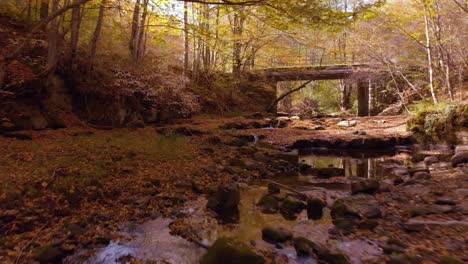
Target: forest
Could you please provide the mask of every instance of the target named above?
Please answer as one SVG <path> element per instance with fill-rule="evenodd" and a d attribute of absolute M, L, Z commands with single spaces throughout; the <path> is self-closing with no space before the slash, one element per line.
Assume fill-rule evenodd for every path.
<path fill-rule="evenodd" d="M 468 1 L 464 0 L 29 0 L 0 0 L 0 263 L 184 263 L 188 264 L 327 263 L 455 264 L 467 262 L 468 196 Z"/>

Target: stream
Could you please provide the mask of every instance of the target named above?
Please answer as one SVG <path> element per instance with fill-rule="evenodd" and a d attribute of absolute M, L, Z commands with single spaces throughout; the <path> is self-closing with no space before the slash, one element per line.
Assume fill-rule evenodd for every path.
<path fill-rule="evenodd" d="M 360 263 L 376 258 L 383 253 L 375 241 L 363 239 L 348 240 L 344 238 L 331 237 L 328 231 L 333 227 L 329 209 L 324 209 L 324 216 L 319 220 L 309 220 L 305 209 L 294 219 L 283 217 L 280 213 L 268 214 L 262 213 L 256 205 L 262 196 L 268 193 L 267 182 L 260 180 L 255 180 L 241 187 L 241 199 L 239 207 L 239 224 L 220 224 L 206 210 L 206 198 L 190 201 L 182 212 L 191 225 L 196 227 L 199 236 L 204 239 L 200 242 L 206 246 L 211 245 L 218 237 L 233 237 L 240 241 L 253 246 L 256 251 L 273 252 L 277 255 L 284 255 L 289 263 L 316 263 L 311 257 L 297 257 L 294 247 L 269 244 L 262 240 L 262 228 L 268 226 L 283 227 L 291 231 L 296 236 L 302 236 L 318 243 L 327 243 L 332 248 L 340 251 L 348 256 L 352 263 Z M 321 198 L 330 207 L 335 199 L 350 195 L 350 177 L 373 178 L 385 181 L 390 181 L 403 175 L 406 167 L 420 164 L 425 155 L 433 155 L 439 157 L 441 166 L 447 165 L 455 148 L 468 148 L 468 131 L 457 132 L 456 141 L 446 142 L 427 142 L 409 147 L 398 147 L 387 152 L 373 151 L 368 152 L 358 151 L 346 151 L 336 152 L 319 149 L 300 150 L 300 161 L 310 166 L 307 171 L 296 176 L 286 176 L 271 178 L 270 180 L 285 185 L 310 196 Z M 126 257 L 131 256 L 138 259 L 151 260 L 155 263 L 198 263 L 206 249 L 177 236 L 171 235 L 169 225 L 173 219 L 158 218 L 133 228 L 127 227 L 121 233 L 129 239 L 118 241 L 113 241 L 105 247 L 97 249 L 92 257 L 86 257 L 78 253 L 68 259 L 66 263 L 87 263 L 91 264 L 110 263 L 126 263 Z M 332 176 L 345 176 L 331 178 L 323 177 L 323 171 L 327 171 L 333 167 L 338 174 Z"/>

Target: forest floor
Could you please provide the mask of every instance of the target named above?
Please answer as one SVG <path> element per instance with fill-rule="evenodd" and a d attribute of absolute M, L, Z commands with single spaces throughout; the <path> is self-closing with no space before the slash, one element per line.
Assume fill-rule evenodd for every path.
<path fill-rule="evenodd" d="M 337 126 L 341 118 L 324 118 L 301 121 L 290 121 L 287 128 L 269 129 L 251 128 L 234 130 L 219 129 L 223 124 L 263 122 L 263 119 L 237 118 L 217 118 L 202 116 L 163 127 L 151 126 L 135 129 L 98 130 L 79 123 L 67 129 L 19 132 L 15 135 L 24 140 L 0 136 L 0 234 L 0 263 L 27 263 L 34 259 L 44 262 L 61 258 L 78 249 L 99 247 L 119 237 L 119 230 L 128 223 L 139 223 L 160 217 L 176 217 L 179 208 L 183 208 L 185 203 L 212 192 L 222 183 L 245 182 L 262 177 L 261 172 L 255 170 L 234 168 L 233 158 L 245 158 L 241 150 L 247 143 L 240 140 L 254 135 L 260 138 L 258 150 L 267 153 L 269 148 L 279 152 L 300 139 L 351 140 L 355 138 L 406 138 L 411 135 L 405 130 L 406 116 L 352 118 L 358 121 L 357 126 L 344 128 Z M 405 210 L 416 203 L 429 203 L 433 200 L 448 195 L 457 201 L 466 198 L 454 191 L 466 185 L 466 170 L 438 169 L 432 173 L 433 179 L 425 184 L 424 192 L 415 196 L 401 189 L 376 195 L 379 202 L 384 208 L 384 218 L 377 229 L 349 235 L 372 237 L 380 241 L 396 236 L 409 246 L 408 253 L 422 255 L 424 260 L 448 254 L 462 258 L 466 249 L 466 228 L 438 227 L 429 232 L 406 233 L 399 225 L 408 218 Z M 458 211 L 438 217 L 444 219 L 463 220 L 463 215 Z M 229 170 L 219 168 L 219 164 L 233 167 Z"/>

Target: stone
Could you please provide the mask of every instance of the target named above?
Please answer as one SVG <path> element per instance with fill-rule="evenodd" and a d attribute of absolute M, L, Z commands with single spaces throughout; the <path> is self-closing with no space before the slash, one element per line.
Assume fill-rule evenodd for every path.
<path fill-rule="evenodd" d="M 372 179 L 364 179 L 351 183 L 351 190 L 352 194 L 366 193 L 367 194 L 374 194 L 378 189 L 379 191 L 380 184 L 378 180 Z"/>
<path fill-rule="evenodd" d="M 455 167 L 459 165 L 460 164 L 464 163 L 468 163 L 468 151 L 457 152 L 453 157 L 452 155 L 451 162 L 453 167 Z"/>
<path fill-rule="evenodd" d="M 424 158 L 424 163 L 426 166 L 430 166 L 439 162 L 439 159 L 435 156 L 428 156 Z"/>
<path fill-rule="evenodd" d="M 219 186 L 216 193 L 208 199 L 207 208 L 217 213 L 224 221 L 229 222 L 238 222 L 239 212 L 238 206 L 240 202 L 240 193 L 238 185 L 234 184 L 229 185 L 223 185 Z"/>
<path fill-rule="evenodd" d="M 447 213 L 453 211 L 453 207 L 448 205 L 444 205 L 430 204 L 432 205 L 428 205 L 416 206 L 408 210 L 408 215 L 411 217 L 421 216 L 425 215 L 436 214 L 442 214 Z"/>
<path fill-rule="evenodd" d="M 382 248 L 384 253 L 386 254 L 390 254 L 397 253 L 397 254 L 402 253 L 406 250 L 407 246 L 407 245 L 400 241 L 396 239 L 390 238 L 392 239 L 388 239 L 386 243 Z"/>
<path fill-rule="evenodd" d="M 282 212 L 290 214 L 299 214 L 306 206 L 303 202 L 295 198 L 291 197 L 286 197 L 281 204 L 280 209 Z"/>
<path fill-rule="evenodd" d="M 315 252 L 317 252 L 318 245 L 306 238 L 302 237 L 299 237 L 294 239 L 294 247 L 298 256 L 311 256 L 315 255 Z"/>
<path fill-rule="evenodd" d="M 346 218 L 355 218 L 359 219 L 366 218 L 380 218 L 381 214 L 380 207 L 378 201 L 371 195 L 360 194 L 352 196 L 338 199 L 333 203 L 331 210 L 331 215 L 333 220 L 341 219 Z"/>
<path fill-rule="evenodd" d="M 412 185 L 405 186 L 401 189 L 405 192 L 411 195 L 425 195 L 430 193 L 430 187 L 420 184 L 414 184 Z"/>
<path fill-rule="evenodd" d="M 350 263 L 350 262 L 349 258 L 345 255 L 341 253 L 334 253 L 330 252 L 326 251 L 328 252 L 319 253 L 318 256 L 319 260 L 329 264 L 346 264 Z"/>
<path fill-rule="evenodd" d="M 418 256 L 413 255 L 401 254 L 392 254 L 389 259 L 388 264 L 418 264 L 422 262 L 422 258 Z"/>
<path fill-rule="evenodd" d="M 270 214 L 272 214 L 278 212 L 279 208 L 279 202 L 277 198 L 272 195 L 267 194 L 262 197 L 257 204 L 257 205 L 263 213 Z"/>
<path fill-rule="evenodd" d="M 341 127 L 352 127 L 357 125 L 357 121 L 355 120 L 343 120 L 345 121 L 340 121 L 337 125 Z"/>
<path fill-rule="evenodd" d="M 430 173 L 429 173 L 422 171 L 417 171 L 419 172 L 415 172 L 412 177 L 414 178 L 412 179 L 419 180 L 427 180 L 431 179 L 431 177 Z"/>
<path fill-rule="evenodd" d="M 465 263 L 460 259 L 456 257 L 450 256 L 443 256 L 439 259 L 438 264 L 461 264 Z"/>
<path fill-rule="evenodd" d="M 463 202 L 455 206 L 454 209 L 457 212 L 459 212 L 465 215 L 468 215 L 468 201 L 463 201 Z"/>
<path fill-rule="evenodd" d="M 306 209 L 307 211 L 308 219 L 314 220 L 318 220 L 322 218 L 323 216 L 323 210 L 325 206 L 325 204 L 321 199 L 315 198 L 308 198 L 307 201 Z"/>
<path fill-rule="evenodd" d="M 36 250 L 35 259 L 41 263 L 62 263 L 62 259 L 66 257 L 67 254 L 65 250 L 58 246 L 48 245 L 50 246 L 47 246 L 41 247 Z"/>
<path fill-rule="evenodd" d="M 437 199 L 434 203 L 440 205 L 455 205 L 458 203 L 451 198 L 449 197 L 441 197 Z"/>
<path fill-rule="evenodd" d="M 257 150 L 253 147 L 240 147 L 239 149 L 239 153 L 245 155 L 251 155 L 255 154 Z"/>
<path fill-rule="evenodd" d="M 279 243 L 283 243 L 291 239 L 292 238 L 292 234 L 290 231 L 283 228 L 266 227 L 262 229 L 262 239 L 267 242 L 273 244 Z"/>
<path fill-rule="evenodd" d="M 207 251 L 200 260 L 200 264 L 219 264 L 217 263 L 232 264 L 244 263 L 247 264 L 261 264 L 265 263 L 265 259 L 261 256 L 257 254 L 253 251 L 246 245 L 240 242 L 233 239 L 227 238 L 218 238 L 215 242 Z"/>
<path fill-rule="evenodd" d="M 275 184 L 269 183 L 268 186 L 268 193 L 271 194 L 279 194 L 281 191 L 279 187 Z"/>
<path fill-rule="evenodd" d="M 302 119 L 298 116 L 291 116 L 289 119 L 292 121 L 298 120 Z"/>
<path fill-rule="evenodd" d="M 413 177 L 415 173 L 422 172 L 428 173 L 428 174 L 430 173 L 428 169 L 425 167 L 413 167 L 409 168 L 409 173 L 411 177 Z"/>
<path fill-rule="evenodd" d="M 456 188 L 455 193 L 463 197 L 468 197 L 468 188 L 459 188 L 461 189 L 457 189 Z"/>
<path fill-rule="evenodd" d="M 354 133 L 352 134 L 357 135 L 367 135 L 367 132 L 363 130 L 357 130 L 352 132 Z"/>
<path fill-rule="evenodd" d="M 291 152 L 276 152 L 269 155 L 274 159 L 287 161 L 287 162 L 295 164 L 299 163 L 299 156 L 296 150 Z"/>

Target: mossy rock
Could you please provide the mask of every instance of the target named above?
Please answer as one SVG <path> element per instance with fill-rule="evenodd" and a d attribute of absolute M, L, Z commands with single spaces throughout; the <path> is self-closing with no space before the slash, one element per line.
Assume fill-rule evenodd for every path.
<path fill-rule="evenodd" d="M 464 262 L 458 258 L 450 256 L 442 256 L 439 261 L 438 263 L 441 264 L 463 264 Z"/>
<path fill-rule="evenodd" d="M 297 199 L 290 197 L 288 197 L 284 199 L 282 204 L 281 205 L 281 210 L 288 213 L 292 213 L 297 214 L 299 213 L 306 207 L 304 203 L 301 201 Z"/>
<path fill-rule="evenodd" d="M 65 251 L 61 248 L 56 246 L 50 245 L 48 246 L 41 247 L 36 250 L 35 259 L 41 263 L 62 263 L 62 259 L 67 255 Z"/>
<path fill-rule="evenodd" d="M 270 214 L 275 213 L 278 211 L 279 207 L 279 202 L 277 198 L 272 195 L 264 195 L 259 201 L 257 204 L 257 205 L 261 210 L 263 213 Z"/>
<path fill-rule="evenodd" d="M 216 264 L 220 263 L 227 264 L 261 264 L 265 263 L 265 259 L 262 256 L 258 255 L 253 251 L 246 245 L 240 242 L 230 238 L 219 238 L 208 250 L 206 254 L 202 258 L 199 264 Z"/>
<path fill-rule="evenodd" d="M 340 253 L 325 252 L 318 255 L 318 258 L 326 263 L 331 264 L 346 264 L 350 263 L 350 262 L 349 258 L 345 255 L 341 253 Z"/>
<path fill-rule="evenodd" d="M 322 252 L 323 250 L 321 247 L 312 241 L 306 238 L 302 237 L 298 237 L 294 239 L 294 247 L 298 256 L 310 256 L 318 252 Z"/>

